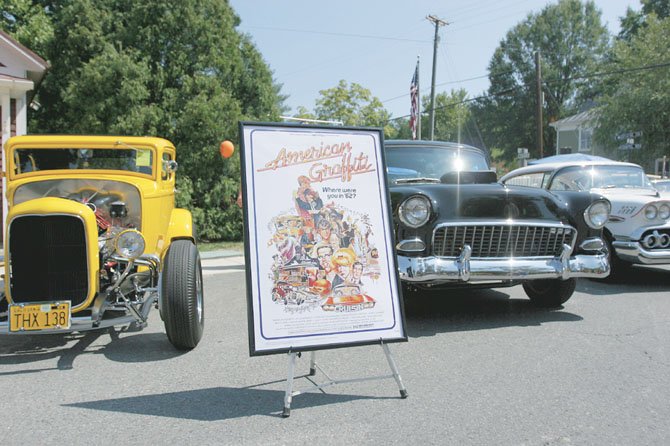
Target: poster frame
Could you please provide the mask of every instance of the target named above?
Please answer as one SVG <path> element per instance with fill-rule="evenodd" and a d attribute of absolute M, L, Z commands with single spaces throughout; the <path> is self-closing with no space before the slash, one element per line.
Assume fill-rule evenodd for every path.
<path fill-rule="evenodd" d="M 397 297 L 399 330 L 401 335 L 397 337 L 380 337 L 376 339 L 331 343 L 316 343 L 312 345 L 259 350 L 256 348 L 253 285 L 252 269 L 256 265 L 250 265 L 252 248 L 250 233 L 251 229 L 249 215 L 251 205 L 248 191 L 247 165 L 248 161 L 247 156 L 250 149 L 246 147 L 244 132 L 245 127 L 249 126 L 288 131 L 297 130 L 357 132 L 376 133 L 380 144 L 378 156 L 380 157 L 382 166 L 386 165 L 384 149 L 384 138 L 383 129 L 374 127 L 338 126 L 275 122 L 239 121 L 238 126 L 239 132 L 243 222 L 244 244 L 244 249 L 247 266 L 245 270 L 249 351 L 250 356 L 261 356 L 275 354 L 301 352 L 369 345 L 384 344 L 408 341 L 403 294 L 397 266 L 397 254 L 395 246 L 393 216 L 386 169 L 380 169 L 382 192 L 386 199 L 386 219 L 385 223 L 388 230 L 383 233 L 387 251 L 391 251 L 392 255 L 388 262 L 395 278 L 395 290 Z M 379 209 L 383 209 L 381 202 Z"/>

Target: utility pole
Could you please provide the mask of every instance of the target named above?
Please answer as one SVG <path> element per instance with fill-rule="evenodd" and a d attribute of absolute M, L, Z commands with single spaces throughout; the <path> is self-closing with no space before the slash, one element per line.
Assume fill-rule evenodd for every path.
<path fill-rule="evenodd" d="M 543 158 L 543 104 L 542 81 L 540 52 L 536 50 L 535 54 L 536 76 L 536 120 L 537 124 L 536 133 L 536 142 L 539 152 L 539 158 Z"/>
<path fill-rule="evenodd" d="M 430 15 L 426 18 L 435 25 L 434 46 L 432 73 L 431 88 L 430 119 L 431 126 L 430 135 L 430 140 L 434 140 L 435 116 L 435 92 L 436 70 L 436 66 L 437 48 L 439 40 L 439 36 L 438 31 L 440 26 L 448 25 L 449 23 L 433 15 Z"/>

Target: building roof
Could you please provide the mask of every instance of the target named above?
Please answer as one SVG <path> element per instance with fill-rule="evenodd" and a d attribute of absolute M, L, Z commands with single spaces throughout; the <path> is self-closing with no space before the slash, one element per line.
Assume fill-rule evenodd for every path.
<path fill-rule="evenodd" d="M 7 33 L 0 29 L 0 43 L 4 43 L 12 48 L 23 57 L 24 61 L 29 63 L 27 71 L 44 71 L 49 68 L 49 63 L 32 51 L 17 41 Z"/>
<path fill-rule="evenodd" d="M 0 30 L 0 53 L 5 60 L 0 60 L 0 85 L 11 90 L 23 91 L 26 95 L 29 103 L 34 96 L 49 67 L 49 63 L 41 57 L 17 41 L 3 30 Z"/>
<path fill-rule="evenodd" d="M 597 118 L 598 112 L 596 108 L 592 108 L 588 110 L 562 119 L 561 119 L 549 124 L 549 125 L 557 130 L 565 129 L 574 128 L 578 127 L 585 123 L 595 120 Z"/>

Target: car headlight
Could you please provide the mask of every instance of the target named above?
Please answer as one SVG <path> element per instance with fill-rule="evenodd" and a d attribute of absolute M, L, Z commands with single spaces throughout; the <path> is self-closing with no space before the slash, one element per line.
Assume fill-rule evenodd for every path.
<path fill-rule="evenodd" d="M 142 255 L 145 249 L 145 241 L 143 235 L 137 230 L 130 229 L 119 233 L 115 240 L 114 247 L 115 245 L 115 252 L 122 257 L 127 258 L 132 260 L 137 258 Z"/>
<path fill-rule="evenodd" d="M 584 213 L 584 219 L 588 226 L 594 229 L 601 229 L 607 222 L 609 218 L 611 209 L 611 204 L 607 201 L 596 201 L 587 208 Z"/>
<path fill-rule="evenodd" d="M 417 228 L 425 224 L 429 220 L 431 213 L 431 205 L 429 199 L 424 196 L 416 195 L 405 200 L 399 207 L 399 218 L 402 223 L 413 228 Z"/>
<path fill-rule="evenodd" d="M 649 204 L 651 205 L 646 206 L 644 210 L 644 214 L 647 219 L 651 220 L 656 218 L 658 214 L 658 210 L 655 205 Z"/>
<path fill-rule="evenodd" d="M 658 211 L 658 215 L 660 219 L 667 220 L 670 216 L 670 207 L 668 204 L 664 203 L 659 206 Z"/>

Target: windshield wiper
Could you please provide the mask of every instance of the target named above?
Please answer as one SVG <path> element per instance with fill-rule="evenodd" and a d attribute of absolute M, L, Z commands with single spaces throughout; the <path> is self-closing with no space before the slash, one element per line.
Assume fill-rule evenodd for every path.
<path fill-rule="evenodd" d="M 400 184 L 421 183 L 441 183 L 440 179 L 429 177 L 419 177 L 417 178 L 403 178 L 395 180 L 396 184 Z"/>

